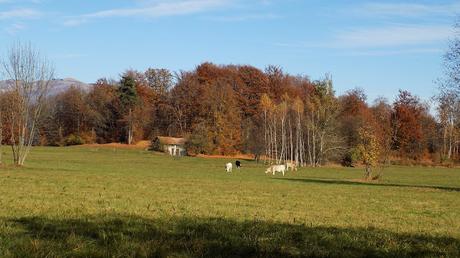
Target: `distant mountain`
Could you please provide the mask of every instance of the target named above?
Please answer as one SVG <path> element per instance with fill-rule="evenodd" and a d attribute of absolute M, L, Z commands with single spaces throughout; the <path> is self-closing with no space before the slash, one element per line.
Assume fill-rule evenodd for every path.
<path fill-rule="evenodd" d="M 73 78 L 66 78 L 64 79 L 53 79 L 51 83 L 51 90 L 50 94 L 53 95 L 59 94 L 59 93 L 63 92 L 73 86 L 74 87 L 80 88 L 85 91 L 89 91 L 92 85 L 84 83 Z"/>
<path fill-rule="evenodd" d="M 66 78 L 64 79 L 53 79 L 51 82 L 51 86 L 50 95 L 55 95 L 65 91 L 66 90 L 73 86 L 79 88 L 80 88 L 85 91 L 89 91 L 89 89 L 93 86 L 90 84 L 88 84 L 77 80 L 73 78 Z M 8 85 L 8 81 L 0 81 L 0 91 Z"/>

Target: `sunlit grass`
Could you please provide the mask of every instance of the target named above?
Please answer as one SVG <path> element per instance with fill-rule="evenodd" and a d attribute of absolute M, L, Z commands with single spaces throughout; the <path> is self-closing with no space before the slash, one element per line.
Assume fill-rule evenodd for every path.
<path fill-rule="evenodd" d="M 460 256 L 460 169 L 392 167 L 386 170 L 383 182 L 376 184 L 357 181 L 364 174 L 361 169 L 337 168 L 304 169 L 285 175 L 268 176 L 264 173 L 265 165 L 243 160 L 243 168 L 227 175 L 223 166 L 229 160 L 188 158 L 175 159 L 145 151 L 87 147 L 57 148 L 34 148 L 24 168 L 5 166 L 0 169 L 0 256 L 36 256 L 40 257 L 85 256 L 231 256 L 415 256 Z M 8 159 L 8 148 L 3 148 Z"/>

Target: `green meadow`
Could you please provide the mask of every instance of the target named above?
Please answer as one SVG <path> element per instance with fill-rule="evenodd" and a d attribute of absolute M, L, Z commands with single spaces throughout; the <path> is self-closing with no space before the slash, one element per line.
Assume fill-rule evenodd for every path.
<path fill-rule="evenodd" d="M 147 151 L 91 147 L 72 147 L 64 148 L 38 147 L 33 150 L 23 168 L 12 167 L 8 147 L 3 149 L 5 165 L 0 168 L 0 257 L 310 257 L 460 257 L 460 169 L 409 167 L 393 167 L 386 169 L 383 180 L 377 184 L 358 181 L 363 175 L 362 169 L 346 168 L 303 168 L 296 172 L 273 176 L 264 174 L 266 166 L 242 159 L 243 168 L 227 175 L 223 166 L 234 159 L 173 158 Z"/>

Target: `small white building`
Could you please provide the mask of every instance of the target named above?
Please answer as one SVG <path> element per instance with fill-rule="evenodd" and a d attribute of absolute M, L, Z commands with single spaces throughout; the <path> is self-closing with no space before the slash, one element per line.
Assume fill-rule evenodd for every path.
<path fill-rule="evenodd" d="M 157 151 L 161 151 L 167 153 L 172 156 L 186 156 L 187 154 L 185 146 L 186 140 L 185 138 L 181 138 L 167 137 L 157 136 L 153 142 L 153 149 Z"/>

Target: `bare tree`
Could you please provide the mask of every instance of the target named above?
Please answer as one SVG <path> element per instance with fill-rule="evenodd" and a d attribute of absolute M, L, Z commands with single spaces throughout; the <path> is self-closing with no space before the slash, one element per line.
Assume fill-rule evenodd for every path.
<path fill-rule="evenodd" d="M 2 149 L 3 133 L 3 117 L 2 106 L 0 106 L 0 166 L 2 163 Z"/>
<path fill-rule="evenodd" d="M 273 146 L 272 135 L 272 126 L 270 118 L 272 115 L 273 104 L 271 99 L 270 98 L 267 94 L 263 94 L 261 98 L 261 102 L 260 104 L 264 114 L 264 133 L 265 155 L 265 162 L 271 164 L 272 164 L 272 157 L 273 151 L 272 144 Z"/>
<path fill-rule="evenodd" d="M 437 112 L 438 110 L 438 116 L 442 129 L 442 148 L 441 152 L 443 161 L 445 159 L 449 160 L 456 157 L 459 144 L 456 139 L 459 131 L 460 115 L 460 16 L 458 19 L 454 26 L 454 36 L 450 39 L 448 49 L 444 55 L 444 60 L 443 64 L 444 68 L 444 76 L 438 80 L 439 90 L 439 94 L 434 98 L 438 103 Z"/>
<path fill-rule="evenodd" d="M 2 62 L 2 66 L 5 76 L 8 81 L 7 90 L 10 93 L 12 106 L 8 107 L 11 111 L 6 114 L 10 122 L 9 128 L 11 136 L 11 143 L 13 155 L 13 161 L 15 165 L 23 166 L 30 151 L 37 132 L 37 126 L 40 121 L 42 109 L 49 91 L 51 78 L 52 80 L 54 73 L 53 67 L 30 43 L 24 44 L 18 41 L 9 51 L 6 57 Z"/>
<path fill-rule="evenodd" d="M 332 86 L 332 80 L 329 75 L 326 75 L 325 79 L 315 82 L 315 92 L 308 98 L 306 105 L 306 117 L 305 121 L 307 133 L 307 146 L 308 158 L 310 166 L 315 167 L 321 166 L 327 159 L 327 157 L 344 150 L 342 140 L 337 132 L 337 118 L 339 114 L 339 108 Z"/>
<path fill-rule="evenodd" d="M 284 164 L 286 160 L 286 154 L 287 150 L 286 145 L 286 118 L 288 109 L 288 105 L 286 101 L 282 101 L 277 107 L 277 110 L 276 110 L 279 116 L 281 124 L 281 150 L 279 154 L 279 159 L 277 156 L 277 164 Z"/>
<path fill-rule="evenodd" d="M 303 134 L 302 131 L 302 115 L 304 111 L 304 104 L 301 99 L 298 97 L 294 100 L 293 108 L 297 116 L 296 129 L 295 159 L 295 163 L 298 167 L 299 163 L 302 167 L 304 164 L 303 160 L 304 158 L 304 149 L 302 143 Z"/>

